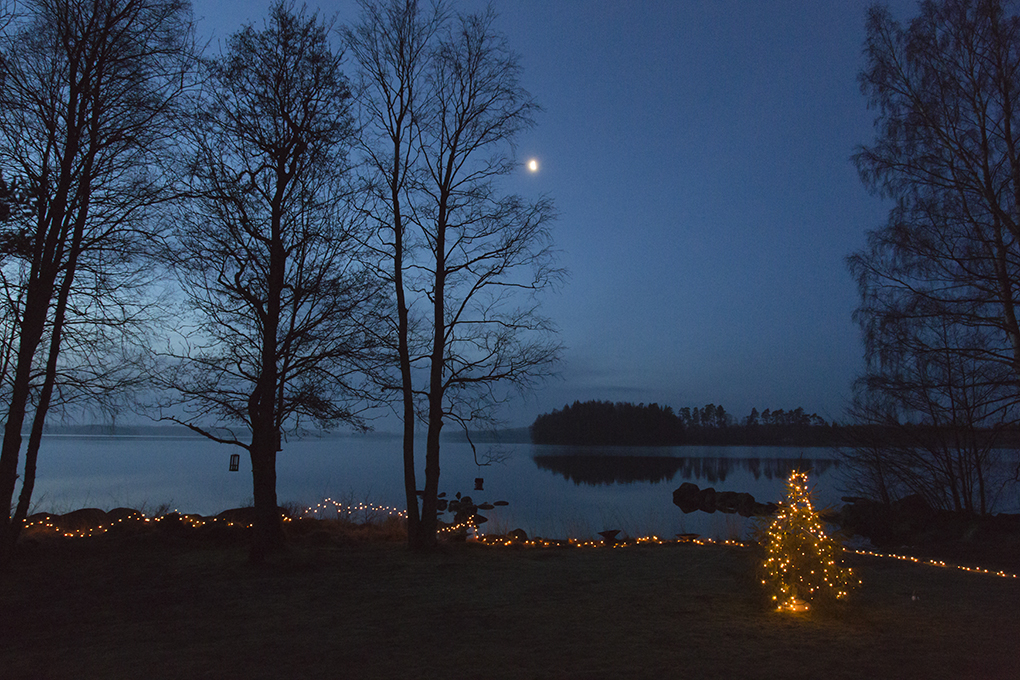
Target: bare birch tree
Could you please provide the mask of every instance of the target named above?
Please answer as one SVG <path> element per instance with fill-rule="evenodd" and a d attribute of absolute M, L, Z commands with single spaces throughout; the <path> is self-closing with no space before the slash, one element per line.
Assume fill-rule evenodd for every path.
<path fill-rule="evenodd" d="M 532 125 L 537 106 L 520 84 L 519 61 L 494 29 L 492 13 L 455 17 L 440 4 L 425 12 L 412 0 L 365 3 L 362 24 L 347 33 L 368 93 L 364 116 L 371 135 L 368 157 L 378 188 L 378 210 L 372 214 L 380 226 L 380 247 L 390 254 L 389 280 L 400 299 L 396 323 L 405 434 L 404 457 L 411 547 L 426 548 L 436 545 L 441 430 L 448 421 L 462 426 L 491 420 L 498 405 L 508 397 L 507 387 L 526 388 L 548 373 L 560 349 L 550 338 L 553 326 L 539 313 L 535 295 L 552 286 L 561 274 L 553 265 L 549 225 L 554 213 L 549 199 L 533 201 L 499 192 L 498 181 L 519 168 L 512 151 L 515 136 Z M 412 399 L 426 422 L 425 476 L 418 523 L 417 499 L 410 496 L 416 485 L 413 455 Z M 413 329 L 409 319 L 420 321 Z"/>
<path fill-rule="evenodd" d="M 944 438 L 913 451 L 926 451 L 922 477 L 941 480 L 947 487 L 927 490 L 928 498 L 947 497 L 946 506 L 977 512 L 986 509 L 984 493 L 976 500 L 956 485 L 983 471 L 981 445 L 967 434 L 1015 423 L 1020 369 L 1020 328 L 1016 319 L 1020 275 L 1020 23 L 1016 3 L 1003 0 L 943 0 L 921 4 L 919 15 L 904 27 L 882 6 L 869 10 L 862 89 L 878 112 L 875 141 L 855 156 L 863 179 L 875 192 L 897 200 L 886 226 L 871 233 L 866 248 L 850 257 L 850 269 L 858 280 L 862 303 L 855 315 L 863 330 L 869 367 L 864 386 L 882 395 L 879 402 L 894 398 L 899 415 Z"/>
<path fill-rule="evenodd" d="M 11 553 L 31 496 L 38 447 L 59 374 L 69 372 L 65 341 L 74 336 L 79 344 L 91 332 L 74 333 L 74 325 L 127 329 L 135 309 L 121 297 L 137 270 L 137 258 L 148 227 L 149 207 L 163 199 L 161 167 L 173 137 L 171 119 L 191 65 L 191 24 L 188 4 L 175 0 L 31 0 L 4 36 L 0 101 L 0 166 L 4 175 L 22 181 L 32 208 L 5 226 L 4 266 L 7 319 L 13 322 L 3 445 L 0 454 L 0 502 L 10 504 L 16 483 L 26 415 L 32 408 L 31 430 L 18 509 L 4 523 L 0 546 L 5 560 Z"/>
<path fill-rule="evenodd" d="M 358 91 L 360 134 L 359 149 L 364 156 L 367 175 L 364 190 L 364 210 L 376 231 L 370 243 L 378 261 L 377 274 L 392 290 L 394 302 L 391 337 L 396 341 L 395 362 L 398 376 L 395 385 L 384 382 L 383 389 L 399 391 L 402 428 L 402 458 L 409 541 L 418 535 L 420 520 L 414 450 L 416 411 L 413 372 L 423 344 L 413 331 L 410 307 L 413 303 L 407 270 L 412 266 L 415 240 L 413 217 L 421 179 L 417 110 L 420 101 L 428 96 L 426 77 L 430 66 L 434 41 L 447 16 L 447 10 L 438 4 L 421 11 L 417 2 L 399 1 L 384 3 L 362 3 L 362 21 L 344 31 L 345 41 L 358 64 Z"/>

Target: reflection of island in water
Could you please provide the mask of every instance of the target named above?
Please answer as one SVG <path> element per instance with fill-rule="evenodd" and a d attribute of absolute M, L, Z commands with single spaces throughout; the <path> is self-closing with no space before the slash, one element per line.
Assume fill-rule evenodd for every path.
<path fill-rule="evenodd" d="M 725 481 L 729 473 L 740 468 L 749 471 L 755 479 L 785 479 L 792 469 L 805 469 L 821 475 L 838 462 L 832 459 L 776 458 L 684 457 L 643 456 L 587 454 L 552 455 L 538 454 L 532 456 L 538 468 L 558 474 L 578 485 L 603 485 L 642 482 L 668 482 L 679 474 L 683 480 L 704 480 L 713 484 Z"/>

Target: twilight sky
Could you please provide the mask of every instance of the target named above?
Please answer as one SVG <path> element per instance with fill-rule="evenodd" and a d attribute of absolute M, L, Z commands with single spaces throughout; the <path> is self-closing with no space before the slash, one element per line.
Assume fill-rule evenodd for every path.
<path fill-rule="evenodd" d="M 575 400 L 602 399 L 689 406 L 716 403 L 740 418 L 752 409 L 803 407 L 828 419 L 841 418 L 853 378 L 863 365 L 859 332 L 850 318 L 858 297 L 843 258 L 865 244 L 865 232 L 881 224 L 889 205 L 867 193 L 849 159 L 857 145 L 871 142 L 873 116 L 858 86 L 867 2 L 860 0 L 496 0 L 497 24 L 522 59 L 524 85 L 544 108 L 536 127 L 518 140 L 522 172 L 507 187 L 527 195 L 550 194 L 560 215 L 553 232 L 570 278 L 560 291 L 545 298 L 544 311 L 556 321 L 567 349 L 561 375 L 507 413 L 511 425 L 529 425 L 536 415 Z M 260 28 L 270 0 L 192 0 L 200 35 L 216 43 L 249 21 Z M 308 5 L 344 23 L 358 14 L 353 0 L 311 0 Z M 916 13 L 915 0 L 889 1 L 895 17 L 904 20 Z M 486 7 L 480 0 L 455 0 L 456 8 L 472 12 Z M 524 162 L 538 158 L 540 172 L 527 173 Z"/>

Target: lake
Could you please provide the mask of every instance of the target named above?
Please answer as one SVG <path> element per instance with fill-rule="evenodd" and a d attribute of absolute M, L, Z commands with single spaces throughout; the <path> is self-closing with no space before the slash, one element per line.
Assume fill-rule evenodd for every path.
<path fill-rule="evenodd" d="M 459 491 L 477 502 L 507 501 L 510 505 L 483 512 L 490 520 L 482 529 L 490 534 L 522 528 L 532 536 L 588 538 L 611 528 L 630 536 L 694 533 L 717 538 L 747 537 L 751 522 L 736 515 L 696 512 L 685 515 L 672 503 L 672 491 L 685 481 L 722 491 L 748 492 L 761 502 L 780 500 L 786 477 L 792 466 L 803 465 L 810 469 L 818 506 L 835 505 L 840 497 L 838 465 L 830 449 L 771 447 L 570 447 L 523 444 L 479 445 L 479 455 L 497 454 L 503 461 L 479 468 L 467 443 L 444 441 L 441 454 L 441 489 L 451 497 Z M 207 515 L 250 504 L 252 498 L 250 468 L 245 451 L 196 437 L 45 436 L 43 440 L 32 511 L 64 512 L 81 507 L 110 508 L 124 506 L 154 510 L 160 506 Z M 395 438 L 351 436 L 288 441 L 278 458 L 278 501 L 312 507 L 327 497 L 346 502 L 404 507 L 400 440 Z M 228 472 L 230 453 L 241 453 L 240 472 Z M 484 478 L 484 491 L 474 491 L 474 479 Z"/>

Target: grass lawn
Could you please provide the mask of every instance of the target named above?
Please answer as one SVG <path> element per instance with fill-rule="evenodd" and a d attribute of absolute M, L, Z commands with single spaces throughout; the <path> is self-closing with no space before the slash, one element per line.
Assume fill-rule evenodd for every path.
<path fill-rule="evenodd" d="M 782 614 L 768 610 L 755 584 L 750 549 L 692 544 L 589 549 L 493 548 L 470 544 L 446 546 L 434 555 L 413 555 L 397 543 L 348 544 L 300 542 L 265 566 L 248 565 L 243 544 L 162 538 L 155 540 L 86 539 L 25 546 L 0 582 L 0 678 L 25 678 L 586 678 L 897 678 L 1020 678 L 1020 581 L 855 555 L 849 561 L 865 581 L 855 600 L 835 611 Z"/>

